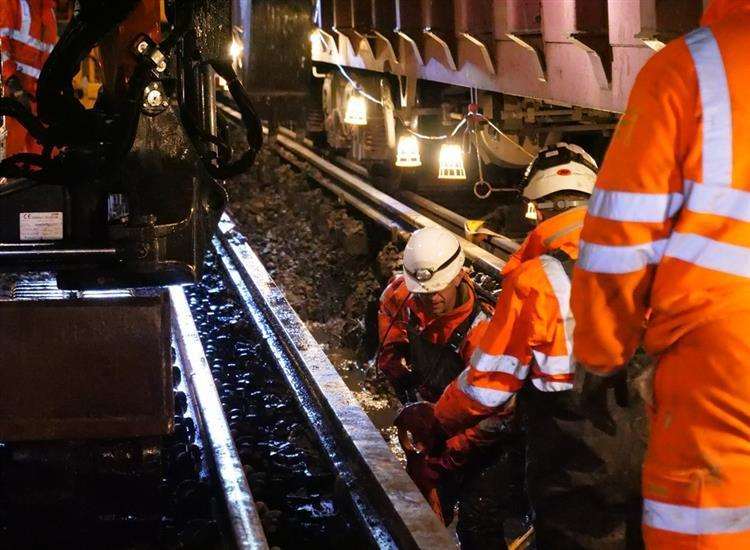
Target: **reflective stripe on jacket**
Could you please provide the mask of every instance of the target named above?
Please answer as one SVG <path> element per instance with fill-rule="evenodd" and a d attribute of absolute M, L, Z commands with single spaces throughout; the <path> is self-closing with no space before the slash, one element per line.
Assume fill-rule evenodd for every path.
<path fill-rule="evenodd" d="M 494 315 L 477 349 L 473 354 L 468 368 L 446 390 L 436 405 L 436 416 L 449 433 L 456 432 L 505 407 L 530 375 L 534 388 L 543 391 L 563 391 L 572 389 L 574 367 L 572 359 L 572 337 L 574 324 L 569 304 L 570 294 L 570 280 L 561 261 L 543 253 L 551 250 L 542 246 L 537 257 L 526 260 L 505 277 Z M 578 229 L 584 213 L 577 209 L 559 215 L 540 224 L 527 238 L 527 243 L 553 242 L 543 237 L 555 234 L 554 245 L 572 258 L 578 257 Z"/>
<path fill-rule="evenodd" d="M 473 311 L 476 298 L 473 281 L 464 273 L 463 282 L 468 290 L 468 299 L 449 313 L 436 318 L 429 316 L 417 300 L 408 293 L 403 276 L 396 276 L 389 284 L 381 296 L 378 318 L 379 336 L 383 343 L 377 367 L 395 379 L 406 373 L 401 360 L 408 361 L 408 345 L 409 339 L 407 327 L 410 316 L 416 320 L 423 337 L 434 344 L 446 343 L 454 332 Z M 459 351 L 461 356 L 467 363 L 488 325 L 492 310 L 485 306 L 478 314 L 469 330 Z"/>
<path fill-rule="evenodd" d="M 53 0 L 0 0 L 0 56 L 2 63 L 2 77 L 4 81 L 13 76 L 17 77 L 26 91 L 32 94 L 36 93 L 36 84 L 43 66 L 57 39 L 57 28 Z"/>
<path fill-rule="evenodd" d="M 644 342 L 649 353 L 658 354 L 699 325 L 750 309 L 750 159 L 745 150 L 750 138 L 750 64 L 746 63 L 750 42 L 750 1 L 716 0 L 703 20 L 706 25 L 669 44 L 649 61 L 638 76 L 626 112 L 619 125 L 600 172 L 582 234 L 581 251 L 574 278 L 573 309 L 577 322 L 575 341 L 577 358 L 602 373 L 628 363 L 646 329 Z"/>

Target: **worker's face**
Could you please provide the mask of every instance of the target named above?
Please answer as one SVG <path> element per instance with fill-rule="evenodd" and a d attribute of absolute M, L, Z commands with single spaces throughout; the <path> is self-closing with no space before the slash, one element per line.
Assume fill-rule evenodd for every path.
<path fill-rule="evenodd" d="M 460 275 L 455 279 L 444 289 L 440 291 L 432 293 L 416 294 L 417 298 L 426 311 L 431 316 L 436 317 L 447 314 L 455 308 L 457 299 L 457 292 L 461 279 Z"/>

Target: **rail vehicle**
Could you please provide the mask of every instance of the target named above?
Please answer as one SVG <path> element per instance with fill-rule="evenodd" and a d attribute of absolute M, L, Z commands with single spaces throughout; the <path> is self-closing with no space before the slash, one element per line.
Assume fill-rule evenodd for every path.
<path fill-rule="evenodd" d="M 498 185 L 519 182 L 519 172 L 541 145 L 565 139 L 588 147 L 597 159 L 602 157 L 637 74 L 649 57 L 669 41 L 698 26 L 705 0 L 317 0 L 315 8 L 315 29 L 310 36 L 310 52 L 319 92 L 319 106 L 307 122 L 308 130 L 328 145 L 369 166 L 387 166 L 398 160 L 399 136 L 418 133 L 428 138 L 447 134 L 474 108 L 484 117 L 469 118 L 473 135 L 464 146 L 469 182 L 443 181 L 442 186 L 454 191 L 485 179 L 475 190 L 477 195 L 487 199 Z M 438 140 L 421 139 L 423 165 L 416 169 L 418 184 L 427 187 L 438 185 Z M 367 125 L 346 124 L 346 114 L 352 97 L 366 95 Z"/>
<path fill-rule="evenodd" d="M 230 54 L 232 35 L 231 4 L 226 2 L 159 0 L 81 0 L 42 70 L 38 84 L 36 114 L 9 97 L 0 100 L 0 114 L 17 119 L 45 147 L 41 154 L 23 153 L 0 160 L 0 176 L 6 179 L 0 190 L 0 270 L 43 270 L 57 272 L 59 286 L 74 289 L 132 287 L 196 281 L 206 246 L 227 201 L 221 180 L 249 168 L 262 141 L 261 124 L 233 67 Z M 215 75 L 221 76 L 247 124 L 247 146 L 233 157 L 230 146 L 217 131 L 215 105 Z M 101 68 L 101 88 L 93 105 L 81 103 L 72 82 L 82 63 L 89 64 L 95 48 Z"/>
<path fill-rule="evenodd" d="M 172 322 L 169 296 L 162 286 L 196 282 L 200 277 L 205 253 L 228 199 L 222 180 L 249 169 L 262 143 L 262 126 L 232 62 L 232 7 L 229 0 L 78 0 L 39 77 L 35 113 L 13 98 L 0 98 L 0 115 L 17 119 L 43 147 L 42 153 L 22 153 L 0 158 L 0 410 L 0 516 L 11 498 L 15 511 L 32 510 L 23 517 L 35 517 L 40 508 L 53 516 L 91 512 L 95 517 L 117 513 L 117 495 L 126 490 L 132 474 L 145 484 L 137 497 L 141 505 L 158 499 L 166 437 L 175 432 L 175 411 L 185 407 L 173 390 Z M 215 84 L 220 79 L 243 117 L 245 143 L 234 151 L 217 124 Z M 106 494 L 98 504 L 79 509 L 70 496 L 83 493 L 91 504 L 92 494 Z M 50 513 L 50 503 L 64 504 Z M 86 72 L 76 77 L 83 62 Z"/>

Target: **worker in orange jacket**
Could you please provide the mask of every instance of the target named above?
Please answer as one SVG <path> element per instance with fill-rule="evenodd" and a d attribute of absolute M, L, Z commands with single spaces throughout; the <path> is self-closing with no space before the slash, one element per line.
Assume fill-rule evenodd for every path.
<path fill-rule="evenodd" d="M 456 237 L 444 229 L 433 227 L 415 231 L 404 250 L 403 273 L 392 280 L 382 295 L 379 316 L 381 347 L 377 362 L 378 368 L 387 375 L 405 402 L 420 399 L 435 401 L 451 381 L 463 370 L 489 323 L 493 310 L 489 304 L 478 297 L 473 282 L 464 270 L 464 254 Z M 458 501 L 458 534 L 463 550 L 505 547 L 502 519 L 510 513 L 511 502 L 522 490 L 522 461 L 520 438 L 510 414 L 483 419 L 440 441 L 439 450 L 430 458 L 421 473 L 439 481 L 443 520 L 450 524 L 454 502 Z M 506 486 L 506 492 L 498 493 L 496 486 Z M 430 417 L 423 420 L 428 423 L 434 420 L 430 410 Z"/>
<path fill-rule="evenodd" d="M 750 323 L 750 225 L 750 162 L 744 152 L 750 142 L 750 64 L 750 2 L 746 0 L 714 0 L 705 13 L 701 27 L 666 46 L 644 66 L 632 90 L 627 110 L 612 140 L 585 222 L 573 293 L 576 355 L 590 372 L 606 377 L 621 370 L 642 340 L 648 354 L 656 358 L 650 438 L 643 470 L 644 537 L 648 548 L 689 549 L 750 548 L 750 377 L 747 370 L 750 351 L 746 328 Z"/>
<path fill-rule="evenodd" d="M 519 401 L 527 421 L 526 482 L 530 503 L 535 513 L 536 544 L 541 550 L 638 548 L 639 533 L 638 446 L 633 444 L 632 433 L 623 430 L 607 433 L 588 420 L 580 402 L 581 392 L 575 387 L 576 373 L 572 352 L 573 320 L 569 305 L 572 265 L 579 255 L 579 239 L 589 195 L 593 189 L 597 167 L 593 158 L 577 145 L 559 143 L 542 150 L 527 171 L 524 196 L 529 202 L 529 215 L 540 222 L 506 266 L 502 288 L 494 316 L 466 370 L 446 390 L 436 405 L 435 416 L 449 436 L 510 405 L 520 391 Z M 627 409 L 618 408 L 617 417 L 625 417 Z"/>
<path fill-rule="evenodd" d="M 4 96 L 15 98 L 36 113 L 35 95 L 41 70 L 57 40 L 57 28 L 54 0 L 0 0 L 0 55 Z M 6 117 L 7 132 L 6 156 L 24 152 L 40 153 L 42 148 L 14 118 Z"/>
<path fill-rule="evenodd" d="M 392 279 L 381 296 L 378 321 L 381 343 L 377 366 L 404 395 L 405 400 L 415 400 L 417 389 L 422 399 L 434 401 L 439 397 L 446 385 L 460 373 L 476 347 L 489 322 L 493 310 L 491 305 L 477 297 L 473 281 L 463 269 L 464 255 L 457 238 L 444 229 L 434 227 L 419 230 L 411 237 L 404 254 L 404 273 Z M 434 272 L 429 280 L 419 281 L 413 273 L 424 265 L 444 263 L 438 260 L 451 261 L 443 268 Z M 421 359 L 426 355 L 438 355 L 439 359 Z"/>

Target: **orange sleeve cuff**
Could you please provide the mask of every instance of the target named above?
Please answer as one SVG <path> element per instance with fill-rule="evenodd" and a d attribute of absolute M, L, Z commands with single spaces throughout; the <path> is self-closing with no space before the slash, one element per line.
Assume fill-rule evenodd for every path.
<path fill-rule="evenodd" d="M 463 393 L 458 387 L 457 382 L 454 380 L 446 389 L 436 404 L 434 412 L 436 418 L 449 436 L 452 436 L 474 425 L 482 419 L 494 413 L 493 409 L 484 406 L 476 402 Z"/>

